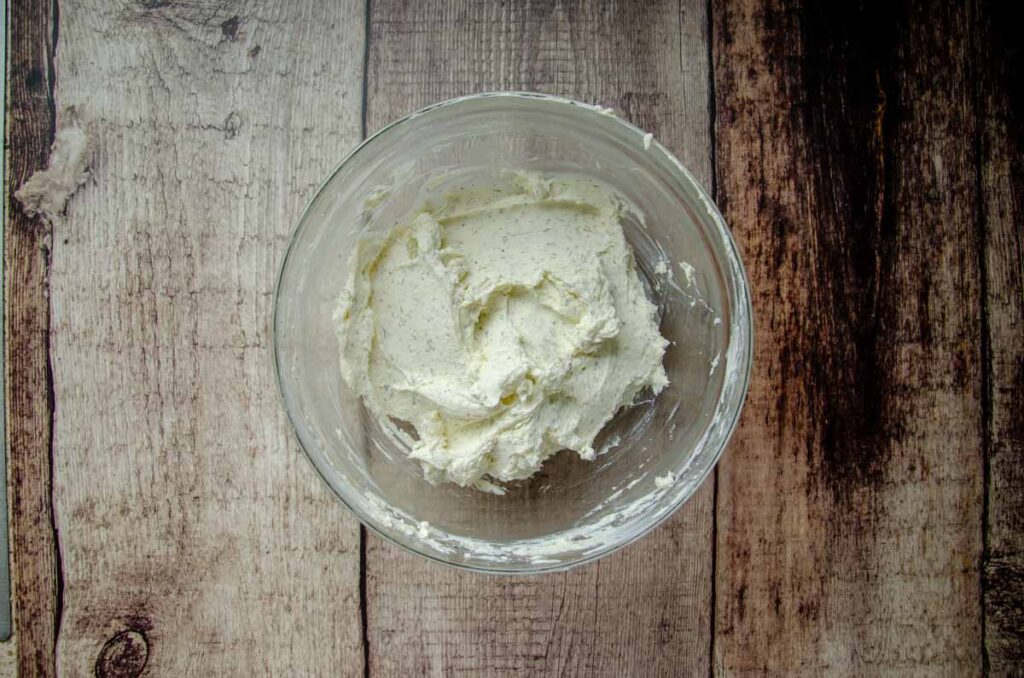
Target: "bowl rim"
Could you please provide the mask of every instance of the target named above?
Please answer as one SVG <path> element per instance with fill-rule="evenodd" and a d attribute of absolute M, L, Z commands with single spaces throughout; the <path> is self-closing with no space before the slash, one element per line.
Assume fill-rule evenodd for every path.
<path fill-rule="evenodd" d="M 655 138 L 644 141 L 658 148 L 675 167 L 698 196 L 725 245 L 723 252 L 736 284 L 737 304 L 741 311 L 732 314 L 744 322 L 740 334 L 748 338 L 738 355 L 743 371 L 737 375 L 735 403 L 730 420 L 710 461 L 694 478 L 689 490 L 681 494 L 661 515 L 616 543 L 603 547 L 574 560 L 520 568 L 503 566 L 504 561 L 497 561 L 495 567 L 454 562 L 402 542 L 381 529 L 362 511 L 356 507 L 332 484 L 317 458 L 311 453 L 288 401 L 278 341 L 280 290 L 285 273 L 297 243 L 308 222 L 308 213 L 326 188 L 343 169 L 377 138 L 427 113 L 469 101 L 496 98 L 536 100 L 567 105 L 608 117 L 643 140 L 649 133 L 619 116 L 613 109 L 556 95 L 527 91 L 509 90 L 484 92 L 460 96 L 433 103 L 403 115 L 363 138 L 326 176 L 303 207 L 290 233 L 287 246 L 276 276 L 271 317 L 271 353 L 279 398 L 295 440 L 320 479 L 349 512 L 356 517 L 360 525 L 402 549 L 433 562 L 459 570 L 494 575 L 526 576 L 564 571 L 593 562 L 615 553 L 647 536 L 664 523 L 695 495 L 718 465 L 736 429 L 747 398 L 752 368 L 755 329 L 749 279 L 733 235 L 713 198 L 685 165 Z M 730 332 L 730 341 L 723 354 L 730 354 L 736 333 Z"/>

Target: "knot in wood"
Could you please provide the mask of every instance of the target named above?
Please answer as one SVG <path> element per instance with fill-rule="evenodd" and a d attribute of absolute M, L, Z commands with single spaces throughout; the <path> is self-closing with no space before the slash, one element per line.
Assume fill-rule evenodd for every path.
<path fill-rule="evenodd" d="M 149 648 L 145 633 L 138 630 L 131 629 L 120 632 L 108 640 L 102 648 L 98 656 L 95 667 L 95 677 L 100 678 L 134 678 L 140 675 L 148 660 Z"/>

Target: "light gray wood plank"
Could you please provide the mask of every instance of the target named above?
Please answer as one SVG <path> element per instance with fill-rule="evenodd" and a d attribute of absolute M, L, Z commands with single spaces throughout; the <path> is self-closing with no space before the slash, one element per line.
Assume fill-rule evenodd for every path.
<path fill-rule="evenodd" d="M 129 2 L 86 0 L 61 4 L 56 76 L 57 126 L 79 124 L 93 140 L 91 176 L 54 229 L 51 271 L 51 353 L 56 404 L 54 427 L 54 499 L 63 565 L 64 606 L 57 649 L 58 670 L 65 675 L 130 675 L 119 670 L 146 667 L 147 675 L 362 675 L 363 669 L 359 601 L 359 540 L 357 523 L 322 485 L 298 449 L 283 416 L 272 371 L 270 322 L 276 273 L 297 215 L 325 175 L 360 138 L 363 2 Z"/>
<path fill-rule="evenodd" d="M 710 639 L 712 485 L 709 481 L 671 521 L 637 544 L 602 561 L 566 573 L 527 578 L 494 577 L 457 572 L 421 560 L 371 536 L 367 551 L 367 614 L 371 673 L 382 675 L 505 675 L 527 670 L 536 675 L 707 675 Z M 631 121 L 651 131 L 707 183 L 711 176 L 706 19 L 704 2 L 598 3 L 570 2 L 505 3 L 445 2 L 400 3 L 374 0 L 372 7 L 368 77 L 368 120 L 370 132 L 405 113 L 438 100 L 487 90 L 520 89 L 553 93 L 614 107 Z"/>

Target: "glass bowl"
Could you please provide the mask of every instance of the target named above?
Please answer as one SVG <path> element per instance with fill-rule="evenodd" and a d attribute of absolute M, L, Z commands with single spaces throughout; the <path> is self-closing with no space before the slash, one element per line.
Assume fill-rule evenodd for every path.
<path fill-rule="evenodd" d="M 719 458 L 737 420 L 747 388 L 753 333 L 748 286 L 736 247 L 718 210 L 687 169 L 651 136 L 601 108 L 547 95 L 502 92 L 457 98 L 414 112 L 367 139 L 331 174 L 301 216 L 282 266 L 275 297 L 274 348 L 278 379 L 286 409 L 304 451 L 332 491 L 370 529 L 413 552 L 444 563 L 481 571 L 525 573 L 559 570 L 606 555 L 655 528 L 692 496 Z M 349 275 L 350 253 L 362 233 L 389 227 L 401 215 L 422 204 L 430 186 L 454 172 L 470 172 L 477 177 L 510 169 L 591 176 L 611 187 L 639 212 L 622 220 L 645 287 L 659 308 L 661 332 L 671 343 L 663 361 L 671 383 L 655 398 L 642 395 L 607 425 L 594 444 L 600 455 L 589 463 L 570 450 L 557 453 L 533 478 L 509 484 L 505 496 L 425 480 L 418 463 L 406 457 L 403 443 L 379 424 L 342 380 L 333 317 Z"/>

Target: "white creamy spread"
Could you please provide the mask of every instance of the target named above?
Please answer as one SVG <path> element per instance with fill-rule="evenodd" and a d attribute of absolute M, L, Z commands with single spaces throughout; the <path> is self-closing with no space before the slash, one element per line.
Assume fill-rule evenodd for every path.
<path fill-rule="evenodd" d="M 57 132 L 53 143 L 47 169 L 38 171 L 16 191 L 15 196 L 22 205 L 27 215 L 31 217 L 39 215 L 50 224 L 54 224 L 64 209 L 69 198 L 88 178 L 89 139 L 83 131 L 77 127 L 67 127 Z"/>
<path fill-rule="evenodd" d="M 647 386 L 658 394 L 668 382 L 661 362 L 668 342 L 658 332 L 656 308 L 646 297 L 619 222 L 624 203 L 604 185 L 582 177 L 520 173 L 501 185 L 458 189 L 445 193 L 380 236 L 361 239 L 352 255 L 350 279 L 336 316 L 343 378 L 382 422 L 393 429 L 395 420 L 412 424 L 417 434 L 410 439 L 410 456 L 420 461 L 428 479 L 500 491 L 492 482 L 528 478 L 554 453 L 567 447 L 586 459 L 594 458 L 594 439 L 607 421 Z"/>

